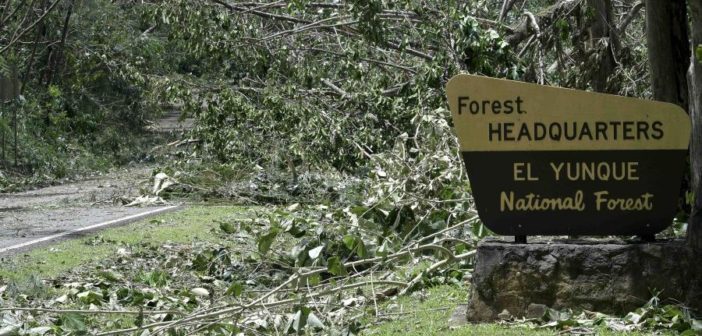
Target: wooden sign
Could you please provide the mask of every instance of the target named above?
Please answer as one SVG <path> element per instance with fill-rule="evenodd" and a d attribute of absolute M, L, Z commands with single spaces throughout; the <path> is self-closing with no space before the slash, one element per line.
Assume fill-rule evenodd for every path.
<path fill-rule="evenodd" d="M 651 236 L 670 225 L 675 214 L 688 146 L 691 126 L 688 115 L 679 107 L 672 104 L 468 75 L 459 75 L 449 80 L 447 94 L 453 119 L 480 218 L 489 229 L 501 235 L 634 235 Z"/>

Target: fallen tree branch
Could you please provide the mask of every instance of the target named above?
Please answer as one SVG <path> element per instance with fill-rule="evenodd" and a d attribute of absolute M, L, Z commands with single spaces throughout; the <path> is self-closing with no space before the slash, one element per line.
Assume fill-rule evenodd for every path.
<path fill-rule="evenodd" d="M 307 20 L 295 18 L 295 17 L 285 15 L 275 14 L 249 8 L 240 7 L 235 5 L 230 4 L 224 1 L 218 0 L 209 0 L 215 3 L 219 4 L 232 11 L 255 14 L 255 15 L 267 18 L 276 19 L 291 22 L 297 23 L 310 24 L 311 22 Z"/>
<path fill-rule="evenodd" d="M 113 314 L 122 315 L 158 315 L 162 314 L 185 315 L 185 312 L 172 310 L 162 311 L 151 311 L 147 310 L 139 311 L 128 311 L 106 310 L 86 310 L 64 309 L 35 308 L 18 307 L 7 307 L 3 308 L 0 308 L 0 311 L 17 311 L 36 312 L 47 313 L 68 314 L 91 315 L 103 315 L 101 314 L 109 315 Z"/>
<path fill-rule="evenodd" d="M 497 22 L 503 22 L 505 18 L 516 2 L 516 0 L 504 0 L 501 8 L 499 16 Z"/>
<path fill-rule="evenodd" d="M 313 24 L 311 21 L 286 15 L 270 13 L 265 11 L 255 10 L 231 4 L 221 0 L 209 0 L 212 2 L 223 6 L 231 11 L 242 13 L 247 13 L 270 19 L 282 20 L 283 21 L 308 25 Z M 427 53 L 408 47 L 403 47 L 398 43 L 390 41 L 384 44 L 391 49 L 398 51 L 403 51 L 411 55 L 428 60 L 433 61 L 434 57 Z M 354 31 L 350 31 L 346 29 L 336 29 L 339 27 L 331 26 L 328 27 L 322 26 L 318 28 L 335 33 L 340 33 L 348 37 L 358 37 L 359 35 Z"/>
<path fill-rule="evenodd" d="M 417 71 L 416 70 L 403 65 L 398 64 L 379 60 L 366 58 L 360 58 L 360 60 L 370 63 L 391 67 L 403 70 L 411 73 L 416 75 Z M 297 50 L 310 51 L 316 51 L 321 52 L 340 57 L 349 57 L 342 53 L 332 51 L 324 49 L 318 48 L 301 48 Z"/>
<path fill-rule="evenodd" d="M 340 20 L 344 20 L 352 18 L 351 16 L 334 16 L 320 20 L 292 29 L 281 31 L 263 38 L 264 41 L 272 39 L 280 36 L 302 32 L 307 30 L 321 28 L 335 27 L 338 25 L 324 25 L 322 24 L 331 21 Z M 346 25 L 358 23 L 358 21 L 350 21 L 352 22 L 342 23 Z"/>
<path fill-rule="evenodd" d="M 451 226 L 441 230 L 437 232 L 422 238 L 417 242 L 420 242 L 427 241 L 438 236 L 462 227 L 480 218 L 476 214 L 475 216 Z"/>
<path fill-rule="evenodd" d="M 336 92 L 340 95 L 345 99 L 351 97 L 351 95 L 331 82 L 331 81 L 325 78 L 326 79 L 321 79 L 321 82 L 331 89 Z"/>
<path fill-rule="evenodd" d="M 528 24 L 530 29 L 535 33 L 537 37 L 542 34 L 541 33 L 541 29 L 537 20 L 533 13 L 530 12 L 525 10 L 524 14 L 528 19 Z"/>
<path fill-rule="evenodd" d="M 433 264 L 410 281 L 407 285 L 403 290 L 399 292 L 399 296 L 405 295 L 421 281 L 423 277 L 448 264 L 456 261 L 472 257 L 476 254 L 475 250 L 458 255 L 454 256 L 452 253 L 449 258 L 439 261 Z"/>
<path fill-rule="evenodd" d="M 198 315 L 192 315 L 181 320 L 162 322 L 157 322 L 142 326 L 100 333 L 95 336 L 109 336 L 135 332 L 152 328 L 159 328 L 153 331 L 154 335 L 165 331 L 170 328 L 194 322 L 206 320 L 211 318 L 220 319 L 228 315 L 238 315 L 251 308 L 273 308 L 291 304 L 299 303 L 302 298 L 312 298 L 334 294 L 337 294 L 342 291 L 353 289 L 370 285 L 379 285 L 408 286 L 403 282 L 384 280 L 377 280 L 372 282 L 368 281 L 335 287 L 321 292 L 311 293 L 300 298 L 285 299 L 267 303 L 261 302 L 268 296 L 263 296 L 248 305 L 226 308 Z M 287 284 L 290 279 L 277 288 Z"/>
<path fill-rule="evenodd" d="M 620 36 L 622 35 L 628 26 L 633 20 L 640 11 L 645 5 L 643 1 L 640 1 L 632 7 L 632 9 L 626 14 L 622 20 L 622 21 L 618 27 L 616 27 L 616 30 Z"/>
<path fill-rule="evenodd" d="M 573 11 L 578 6 L 579 6 L 582 0 L 560 0 L 555 4 L 538 14 L 529 17 L 529 15 L 512 29 L 512 33 L 505 37 L 505 41 L 512 46 L 518 45 L 528 38 L 533 34 L 533 27 L 536 26 L 540 28 L 540 32 L 544 31 L 557 21 L 556 18 L 560 15 L 567 15 Z"/>
<path fill-rule="evenodd" d="M 407 293 L 409 288 L 413 287 L 420 281 L 423 274 L 428 274 L 454 261 L 465 259 L 474 255 L 476 251 L 470 251 L 459 255 L 455 255 L 445 247 L 435 244 L 427 244 L 407 249 L 384 257 L 378 257 L 344 263 L 343 266 L 347 269 L 369 264 L 384 263 L 419 252 L 427 250 L 435 250 L 444 253 L 445 258 L 431 266 L 421 274 L 408 283 L 386 280 L 380 280 L 366 281 L 332 288 L 310 293 L 301 298 L 287 299 L 264 303 L 266 299 L 282 291 L 286 286 L 314 275 L 329 272 L 326 267 L 305 271 L 301 269 L 296 273 L 291 275 L 286 281 L 248 304 L 232 304 L 209 309 L 191 314 L 179 320 L 163 322 L 157 322 L 138 327 L 107 332 L 98 334 L 102 336 L 115 335 L 134 332 L 146 329 L 156 328 L 153 333 L 158 334 L 171 328 L 213 318 L 221 318 L 228 315 L 238 315 L 248 310 L 256 308 L 270 308 L 297 303 L 302 299 L 306 299 L 338 293 L 340 291 L 371 285 L 392 285 L 405 288 L 399 292 L 401 295 Z M 318 287 L 324 288 L 324 284 Z"/>

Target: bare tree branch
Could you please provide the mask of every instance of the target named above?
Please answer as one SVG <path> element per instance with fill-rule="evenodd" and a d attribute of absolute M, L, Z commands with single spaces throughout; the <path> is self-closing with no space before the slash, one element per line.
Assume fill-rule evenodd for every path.
<path fill-rule="evenodd" d="M 0 50 L 0 54 L 4 53 L 7 50 L 11 47 L 21 38 L 27 33 L 33 29 L 37 24 L 43 21 L 46 17 L 56 6 L 62 0 L 55 0 L 47 10 L 34 22 L 19 33 L 13 36 L 12 40 L 5 46 Z"/>
<path fill-rule="evenodd" d="M 276 14 L 258 10 L 253 10 L 236 5 L 230 4 L 222 0 L 209 0 L 212 2 L 223 6 L 231 11 L 242 13 L 247 13 L 270 19 L 280 20 L 286 22 L 299 23 L 307 25 L 314 24 L 311 21 L 281 14 Z M 391 49 L 399 51 L 403 51 L 411 55 L 427 60 L 434 60 L 433 56 L 429 54 L 410 47 L 403 47 L 397 42 L 389 41 L 384 45 Z M 337 29 L 337 26 L 328 26 L 330 27 L 321 26 L 320 29 L 342 34 L 348 37 L 358 37 L 359 35 L 355 31 L 351 31 L 347 29 Z"/>
<path fill-rule="evenodd" d="M 0 311 L 22 311 L 33 312 L 48 313 L 69 314 L 92 315 L 102 315 L 100 314 L 109 315 L 156 315 L 163 314 L 184 315 L 185 313 L 181 311 L 172 310 L 160 311 L 151 311 L 147 310 L 135 311 L 103 310 L 87 310 L 65 309 L 34 308 L 20 307 L 6 307 L 4 308 L 0 308 Z"/>
<path fill-rule="evenodd" d="M 352 96 L 351 95 L 331 82 L 330 80 L 326 79 L 321 79 L 321 82 L 331 89 L 336 92 L 344 98 L 348 98 Z"/>
<path fill-rule="evenodd" d="M 532 34 L 533 21 L 536 21 L 536 26 L 540 27 L 540 31 L 544 31 L 557 21 L 555 19 L 560 15 L 572 12 L 577 6 L 581 4 L 582 0 L 561 0 L 540 13 L 533 16 L 533 18 L 527 17 L 512 29 L 513 32 L 505 38 L 506 42 L 513 46 L 515 46 L 528 39 Z"/>
<path fill-rule="evenodd" d="M 623 35 L 622 34 L 640 11 L 645 5 L 644 2 L 640 1 L 632 7 L 632 9 L 625 15 L 620 24 L 616 29 L 619 35 Z"/>
<path fill-rule="evenodd" d="M 10 12 L 6 14 L 8 15 L 2 17 L 2 19 L 0 19 L 0 30 L 4 26 L 10 18 L 14 17 L 15 14 L 23 7 L 24 3 L 25 2 L 19 2 L 21 3 Z M 7 1 L 7 2 L 4 7 L 10 6 L 9 5 L 9 1 Z"/>
<path fill-rule="evenodd" d="M 497 22 L 503 22 L 505 18 L 509 12 L 516 2 L 516 0 L 504 0 L 501 9 Z"/>

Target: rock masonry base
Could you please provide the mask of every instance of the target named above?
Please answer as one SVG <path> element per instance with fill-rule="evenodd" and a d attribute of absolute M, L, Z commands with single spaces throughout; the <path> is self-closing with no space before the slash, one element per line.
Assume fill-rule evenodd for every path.
<path fill-rule="evenodd" d="M 558 309 L 588 310 L 611 314 L 625 314 L 643 305 L 655 294 L 665 301 L 683 303 L 702 312 L 702 255 L 695 255 L 682 240 L 672 240 L 647 243 L 631 243 L 613 240 L 536 240 L 527 244 L 517 244 L 507 239 L 489 238 L 478 244 L 476 265 L 472 278 L 470 301 L 464 309 L 467 322 L 487 322 L 496 320 L 504 310 L 517 317 L 535 317 L 547 307 Z"/>

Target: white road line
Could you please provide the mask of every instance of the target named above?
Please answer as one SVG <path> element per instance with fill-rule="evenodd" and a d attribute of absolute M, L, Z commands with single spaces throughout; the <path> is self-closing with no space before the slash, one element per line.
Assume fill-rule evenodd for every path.
<path fill-rule="evenodd" d="M 81 228 L 75 229 L 61 233 L 48 236 L 4 248 L 0 248 L 0 254 L 13 250 L 19 249 L 43 242 L 49 241 L 70 235 L 92 230 L 99 228 L 116 224 L 123 222 L 127 222 L 174 209 L 179 207 L 177 206 L 168 206 L 170 207 L 161 208 L 116 219 L 111 220 Z"/>

